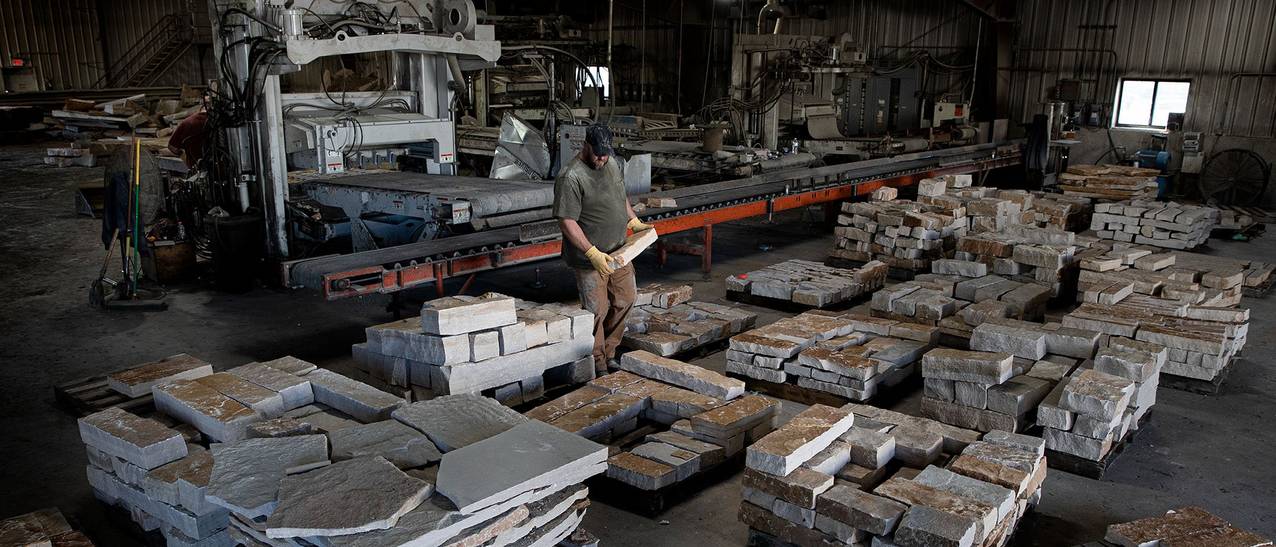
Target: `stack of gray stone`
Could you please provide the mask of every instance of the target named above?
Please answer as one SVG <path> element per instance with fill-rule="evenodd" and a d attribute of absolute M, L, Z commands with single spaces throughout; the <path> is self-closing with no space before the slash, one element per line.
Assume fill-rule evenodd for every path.
<path fill-rule="evenodd" d="M 862 295 L 871 293 L 884 285 L 889 268 L 881 262 L 871 261 L 858 268 L 838 268 L 807 260 L 792 259 L 758 270 L 726 277 L 726 289 L 729 295 L 740 294 L 794 303 L 814 307 L 824 307 L 854 299 Z"/>
<path fill-rule="evenodd" d="M 935 327 L 849 313 L 807 312 L 732 337 L 726 357 L 726 372 L 775 383 L 793 383 L 800 387 L 831 393 L 850 400 L 861 401 L 871 399 L 879 390 L 899 384 L 913 374 L 920 356 L 935 343 L 938 334 Z"/>
<path fill-rule="evenodd" d="M 692 301 L 692 287 L 688 285 L 669 285 L 654 284 L 639 288 L 634 307 L 627 318 L 622 345 L 628 348 L 648 351 L 665 357 L 669 357 L 722 340 L 751 328 L 756 324 L 757 315 L 742 308 L 707 302 Z"/>
<path fill-rule="evenodd" d="M 1034 422 L 1037 408 L 1059 382 L 1080 364 L 1094 357 L 1103 337 L 1099 332 L 1061 326 L 1057 323 L 1040 324 L 1001 317 L 985 317 L 969 336 L 970 352 L 947 348 L 933 350 L 923 357 L 924 392 L 922 410 L 924 415 L 946 423 L 982 431 L 1001 430 L 1016 431 Z"/>
<path fill-rule="evenodd" d="M 120 506 L 129 512 L 135 522 L 145 530 L 160 530 L 169 545 L 234 546 L 228 533 L 229 511 L 208 501 L 204 495 L 212 460 L 206 449 L 186 438 L 178 431 L 154 419 L 140 417 L 118 408 L 111 408 L 79 419 L 79 430 L 88 454 L 87 477 L 96 497 L 106 503 Z"/>
<path fill-rule="evenodd" d="M 1105 347 L 1099 349 L 1092 362 L 1087 362 L 1073 374 L 1062 379 L 1041 404 L 1037 416 L 1037 423 L 1045 428 L 1044 434 L 1049 449 L 1098 462 L 1129 433 L 1138 429 L 1143 418 L 1155 403 L 1160 372 L 1167 362 L 1168 349 L 1161 345 L 1115 336 L 1107 337 Z"/>
<path fill-rule="evenodd" d="M 249 439 L 213 445 L 205 492 L 208 501 L 229 514 L 229 536 L 241 545 L 327 545 L 334 546 L 555 544 L 575 531 L 589 502 L 583 481 L 605 470 L 606 447 L 527 419 L 490 398 L 465 394 L 445 396 L 397 408 L 388 419 L 321 434 L 298 432 L 275 437 Z"/>
<path fill-rule="evenodd" d="M 1130 405 L 1137 388 L 1135 381 L 1089 368 L 1078 368 L 1074 374 L 1062 380 L 1040 406 L 1036 422 L 1043 427 L 1043 436 L 1049 449 L 1087 460 L 1102 461 L 1116 443 L 1132 430 L 1135 409 Z M 1122 363 L 1121 368 L 1127 367 L 1130 363 Z"/>
<path fill-rule="evenodd" d="M 1094 238 L 1079 238 L 1072 232 L 1057 229 L 1016 225 L 1006 227 L 998 231 L 970 235 L 959 240 L 954 258 L 960 260 L 980 262 L 986 265 L 990 273 L 1008 280 L 1041 285 L 1050 288 L 1052 297 L 1062 295 L 1069 282 L 1074 279 L 1079 260 L 1075 256 L 1081 249 L 1087 247 Z"/>
<path fill-rule="evenodd" d="M 1138 199 L 1115 203 L 1101 203 L 1095 205 L 1090 227 L 1100 238 L 1173 249 L 1190 249 L 1206 242 L 1213 228 L 1218 223 L 1219 211 L 1211 207 L 1187 205 L 1176 202 L 1162 202 Z"/>
<path fill-rule="evenodd" d="M 576 307 L 559 304 L 536 304 L 489 292 L 479 297 L 461 296 L 441 298 L 424 303 L 420 317 L 366 328 L 366 342 L 352 346 L 353 357 L 374 376 L 393 385 L 413 388 L 415 400 L 439 395 L 468 393 L 486 393 L 510 405 L 539 398 L 544 392 L 546 371 L 564 371 L 560 376 L 572 383 L 586 381 L 592 374 L 593 314 Z"/>
<path fill-rule="evenodd" d="M 914 273 L 923 273 L 929 271 L 931 260 L 950 257 L 956 240 L 967 233 L 968 222 L 965 207 L 950 208 L 905 200 L 844 202 L 835 228 L 836 246 L 830 253 L 831 258 L 856 262 L 880 261 L 893 269 L 895 276 L 905 278 Z M 919 201 L 928 196 L 919 196 Z"/>
<path fill-rule="evenodd" d="M 753 531 L 793 545 L 889 545 L 912 546 L 953 545 L 1004 545 L 1027 510 L 1039 500 L 1046 470 L 1042 440 L 998 431 L 979 441 L 979 434 L 929 420 L 851 403 L 839 409 L 815 405 L 751 447 L 743 482 L 743 501 L 739 516 Z M 941 454 L 956 454 L 945 468 L 941 463 L 950 459 Z"/>
<path fill-rule="evenodd" d="M 944 319 L 954 316 L 969 303 L 954 297 L 953 289 L 955 282 L 946 276 L 931 274 L 920 274 L 912 280 L 887 287 L 875 292 L 870 305 L 871 315 L 900 321 L 931 325 L 939 325 Z M 933 261 L 933 266 L 952 261 L 945 259 Z"/>
<path fill-rule="evenodd" d="M 778 405 L 774 400 L 754 395 L 744 395 L 744 383 L 700 367 L 639 350 L 626 353 L 620 361 L 620 371 L 597 378 L 577 389 L 527 412 L 526 416 L 600 442 L 627 436 L 642 425 L 662 430 L 647 435 L 642 443 L 614 454 L 608 460 L 607 477 L 643 490 L 658 490 L 703 474 L 741 453 L 747 445 L 772 431 Z"/>

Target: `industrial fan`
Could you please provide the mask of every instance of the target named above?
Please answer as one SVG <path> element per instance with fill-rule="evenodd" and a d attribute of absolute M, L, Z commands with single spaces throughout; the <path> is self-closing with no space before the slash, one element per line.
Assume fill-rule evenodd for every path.
<path fill-rule="evenodd" d="M 1270 175 L 1270 166 L 1257 154 L 1249 150 L 1233 148 L 1221 151 L 1212 155 L 1205 163 L 1198 178 L 1198 185 L 1203 202 L 1220 205 L 1258 205 L 1266 190 Z"/>

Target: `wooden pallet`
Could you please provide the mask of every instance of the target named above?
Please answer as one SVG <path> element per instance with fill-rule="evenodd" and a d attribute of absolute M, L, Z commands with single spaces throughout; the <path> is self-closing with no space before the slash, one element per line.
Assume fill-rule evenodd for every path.
<path fill-rule="evenodd" d="M 1272 287 L 1276 284 L 1276 274 L 1274 274 L 1261 284 L 1256 286 L 1243 286 L 1242 290 L 1242 294 L 1247 297 L 1259 298 L 1264 297 L 1271 292 Z"/>
<path fill-rule="evenodd" d="M 1209 396 L 1218 395 L 1223 384 L 1233 367 L 1234 363 L 1225 367 L 1211 380 L 1203 380 L 1165 373 L 1161 373 L 1158 386 Z"/>
<path fill-rule="evenodd" d="M 600 475 L 587 480 L 591 500 L 600 501 L 614 507 L 648 517 L 654 517 L 710 487 L 737 474 L 744 465 L 745 451 L 742 451 L 709 469 L 698 472 L 689 478 L 657 490 L 643 490 L 623 482 Z"/>
<path fill-rule="evenodd" d="M 109 408 L 120 408 L 139 415 L 148 415 L 154 412 L 153 396 L 149 393 L 141 397 L 131 398 L 108 388 L 106 376 L 94 376 L 68 382 L 54 386 L 55 400 L 74 416 L 81 417 Z"/>
<path fill-rule="evenodd" d="M 1069 473 L 1097 480 L 1101 480 L 1109 467 L 1131 443 L 1139 433 L 1145 430 L 1152 416 L 1153 409 L 1149 409 L 1138 422 L 1138 429 L 1132 430 L 1120 441 L 1114 444 L 1108 453 L 1099 461 L 1090 460 L 1078 457 L 1074 455 L 1047 449 L 1046 454 L 1048 467 Z"/>
<path fill-rule="evenodd" d="M 921 388 L 921 375 L 917 372 L 893 386 L 888 387 L 880 385 L 876 394 L 864 401 L 856 401 L 833 393 L 799 386 L 792 383 L 778 383 L 761 380 L 728 371 L 727 376 L 745 381 L 746 389 L 773 397 L 806 405 L 822 404 L 828 406 L 839 407 L 851 402 L 870 404 L 885 408 Z"/>

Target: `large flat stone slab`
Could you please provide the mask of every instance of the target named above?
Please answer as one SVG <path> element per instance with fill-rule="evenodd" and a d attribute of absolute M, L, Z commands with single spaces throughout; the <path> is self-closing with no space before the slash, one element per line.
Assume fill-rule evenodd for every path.
<path fill-rule="evenodd" d="M 283 397 L 277 392 L 247 381 L 235 375 L 224 373 L 216 373 L 193 380 L 196 382 L 216 390 L 220 393 L 250 408 L 260 415 L 267 418 L 277 417 L 283 414 L 285 407 Z"/>
<path fill-rule="evenodd" d="M 150 393 L 155 385 L 186 379 L 193 379 L 212 374 L 214 369 L 211 364 L 185 353 L 181 353 L 158 360 L 146 363 L 130 369 L 107 375 L 108 387 L 126 396 L 136 398 Z"/>
<path fill-rule="evenodd" d="M 285 356 L 272 360 L 266 361 L 262 361 L 261 364 L 293 375 L 304 376 L 319 368 L 314 364 L 292 356 Z"/>
<path fill-rule="evenodd" d="M 279 503 L 266 521 L 266 535 L 271 538 L 281 538 L 348 535 L 393 527 L 402 515 L 416 508 L 431 494 L 433 487 L 430 483 L 408 476 L 387 460 L 377 455 L 348 460 L 303 473 L 284 477 L 279 485 Z"/>
<path fill-rule="evenodd" d="M 504 432 L 444 454 L 440 465 L 437 486 L 439 491 L 456 505 L 457 510 L 468 513 L 511 499 L 521 493 L 554 484 L 574 484 L 606 471 L 607 447 L 538 421 L 527 421 Z"/>
<path fill-rule="evenodd" d="M 249 382 L 278 393 L 282 398 L 285 409 L 294 409 L 314 402 L 314 396 L 309 380 L 260 363 L 250 363 L 229 370 L 226 372 Z"/>
<path fill-rule="evenodd" d="M 328 433 L 331 445 L 331 460 L 338 461 L 368 456 L 382 457 L 401 468 L 408 468 L 424 466 L 440 460 L 442 455 L 429 438 L 415 429 L 394 420 L 388 420 L 369 424 L 364 424 Z"/>
<path fill-rule="evenodd" d="M 745 383 L 737 379 L 730 378 L 701 367 L 670 359 L 645 351 L 640 350 L 625 353 L 620 360 L 620 368 L 642 376 L 685 388 L 695 392 L 721 399 L 732 399 L 744 393 Z"/>
<path fill-rule="evenodd" d="M 410 404 L 394 411 L 393 418 L 425 434 L 444 453 L 452 451 L 494 436 L 527 421 L 524 416 L 492 399 L 476 395 L 465 394 L 445 396 Z"/>
<path fill-rule="evenodd" d="M 230 443 L 214 444 L 211 449 L 214 461 L 206 493 L 209 501 L 249 518 L 268 516 L 276 507 L 280 482 L 288 472 L 312 468 L 328 462 L 328 440 L 323 434 L 282 438 L 248 439 Z"/>
<path fill-rule="evenodd" d="M 850 429 L 854 420 L 854 414 L 848 410 L 819 405 L 813 405 L 796 416 L 787 424 L 766 436 L 748 448 L 745 461 L 749 468 L 775 475 L 787 475 Z"/>
<path fill-rule="evenodd" d="M 261 420 L 262 416 L 245 405 L 225 395 L 211 387 L 193 380 L 180 380 L 155 386 L 153 391 L 156 408 L 167 415 L 192 425 L 214 440 L 222 442 L 236 441 L 246 437 L 246 427 L 250 424 Z"/>
<path fill-rule="evenodd" d="M 365 423 L 388 419 L 392 411 L 406 403 L 403 398 L 379 390 L 369 385 L 325 369 L 316 369 L 305 376 L 310 381 L 314 392 L 315 401 L 341 411 Z"/>
<path fill-rule="evenodd" d="M 968 351 L 946 348 L 936 348 L 922 356 L 922 374 L 924 378 L 967 382 L 985 385 L 998 384 L 1007 380 L 1012 376 L 1014 356 L 1009 353 L 1004 353 L 976 351 Z"/>
<path fill-rule="evenodd" d="M 817 514 L 828 516 L 846 525 L 863 530 L 875 535 L 882 536 L 890 535 L 908 507 L 899 502 L 844 485 L 837 485 L 820 495 L 816 503 Z"/>
<path fill-rule="evenodd" d="M 123 459 L 140 468 L 149 470 L 187 456 L 187 446 L 178 432 L 154 420 L 139 417 L 119 408 L 110 408 L 78 419 L 80 435 L 84 443 L 113 456 Z"/>
<path fill-rule="evenodd" d="M 459 296 L 441 298 L 427 302 L 423 305 L 420 317 L 422 329 L 425 333 L 444 336 L 461 334 L 497 328 L 517 322 L 515 299 L 492 292 L 476 298 Z"/>

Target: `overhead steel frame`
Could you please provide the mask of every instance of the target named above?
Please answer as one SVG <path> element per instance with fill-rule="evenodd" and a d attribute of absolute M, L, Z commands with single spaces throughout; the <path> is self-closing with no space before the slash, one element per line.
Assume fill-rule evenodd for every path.
<path fill-rule="evenodd" d="M 336 300 L 374 294 L 388 294 L 433 283 L 439 296 L 445 295 L 443 282 L 450 278 L 467 276 L 467 288 L 476 273 L 557 257 L 561 250 L 561 239 L 520 244 L 487 252 L 449 258 L 425 259 L 389 268 L 382 266 L 368 266 L 323 274 L 321 292 L 326 300 Z M 711 267 L 712 226 L 718 224 L 810 206 L 847 200 L 866 195 L 879 188 L 915 185 L 919 180 L 946 174 L 977 173 L 1020 164 L 1019 154 L 990 157 L 952 166 L 943 166 L 921 172 L 863 180 L 811 190 L 791 193 L 700 211 L 646 220 L 664 235 L 699 229 L 705 230 L 702 268 L 707 272 Z"/>

